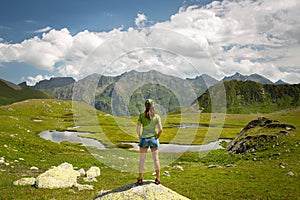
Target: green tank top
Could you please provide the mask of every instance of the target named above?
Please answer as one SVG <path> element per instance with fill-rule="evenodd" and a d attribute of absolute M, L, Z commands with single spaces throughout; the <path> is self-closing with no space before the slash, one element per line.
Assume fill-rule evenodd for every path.
<path fill-rule="evenodd" d="M 140 122 L 143 126 L 142 135 L 141 133 L 141 138 L 144 138 L 157 137 L 157 133 L 156 128 L 159 123 L 161 123 L 161 119 L 159 115 L 157 114 L 155 114 L 152 120 L 147 119 L 145 113 L 141 113 L 139 116 L 138 122 Z"/>

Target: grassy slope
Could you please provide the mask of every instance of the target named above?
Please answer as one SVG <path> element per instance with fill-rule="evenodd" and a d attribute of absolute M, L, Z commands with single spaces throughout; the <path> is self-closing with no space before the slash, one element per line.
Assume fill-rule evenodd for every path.
<path fill-rule="evenodd" d="M 20 90 L 15 90 L 7 86 L 4 82 L 0 81 L 0 92 L 1 90 L 0 99 L 0 105 L 5 105 L 20 101 L 22 101 L 28 99 L 42 99 L 51 98 L 51 96 L 44 92 L 27 87 L 22 87 L 22 89 Z"/>
<path fill-rule="evenodd" d="M 223 112 L 225 108 L 225 102 L 221 101 L 225 96 L 224 90 L 226 93 L 226 105 L 227 113 L 241 113 L 245 114 L 250 113 L 268 113 L 285 109 L 293 109 L 300 106 L 300 101 L 299 97 L 300 89 L 300 84 L 288 85 L 265 85 L 258 83 L 250 81 L 239 81 L 233 80 L 219 83 L 211 87 L 209 92 L 207 91 L 201 96 L 197 100 L 200 108 L 202 106 L 204 112 L 211 112 L 211 97 L 217 102 L 223 102 L 224 105 L 213 105 L 215 112 Z"/>
<path fill-rule="evenodd" d="M 115 170 L 98 161 L 83 147 L 74 144 L 64 143 L 60 145 L 39 138 L 38 133 L 44 130 L 63 130 L 74 125 L 71 115 L 72 111 L 71 102 L 67 102 L 55 100 L 31 100 L 0 107 L 0 157 L 4 156 L 6 161 L 11 162 L 10 166 L 0 165 L 0 181 L 0 188 L 1 198 L 8 199 L 91 199 L 97 195 L 97 191 L 115 188 L 135 181 L 136 174 Z M 198 153 L 185 153 L 180 158 L 163 169 L 170 171 L 171 177 L 162 177 L 163 184 L 168 187 L 192 199 L 294 199 L 300 196 L 299 185 L 299 178 L 300 172 L 299 168 L 300 154 L 299 146 L 300 138 L 299 129 L 300 121 L 299 116 L 300 110 L 285 112 L 281 112 L 265 115 L 285 123 L 290 123 L 298 127 L 286 139 L 284 145 L 260 152 L 256 156 L 250 155 L 244 156 L 236 155 L 232 156 L 227 154 L 223 150 L 211 151 L 207 156 L 200 158 Z M 45 189 L 37 189 L 27 186 L 13 186 L 12 182 L 22 177 L 35 176 L 53 166 L 67 161 L 77 167 L 86 169 L 93 165 L 101 167 L 101 175 L 98 183 L 93 183 L 96 191 L 74 191 L 70 189 L 49 190 Z M 117 144 L 121 141 L 137 141 L 134 132 L 134 124 L 136 119 L 130 119 L 119 118 L 119 127 L 115 123 L 115 119 L 111 117 L 104 117 L 103 113 L 98 113 L 101 125 L 105 133 L 112 130 L 115 134 L 107 135 L 111 141 Z M 225 126 L 229 128 L 223 128 L 221 137 L 232 138 L 251 120 L 257 118 L 257 115 L 236 115 L 232 114 L 226 116 Z M 172 124 L 180 122 L 180 115 L 167 116 L 165 124 L 164 134 L 160 141 L 169 142 L 176 133 L 176 129 L 172 128 Z M 183 121 L 187 123 L 209 123 L 209 114 L 203 114 L 197 122 L 191 113 Z M 197 134 L 194 143 L 201 143 L 206 130 L 204 126 Z M 227 164 L 235 164 L 233 168 L 221 168 L 207 169 L 208 164 L 215 164 L 223 166 Z M 88 121 L 82 114 L 81 119 L 86 121 L 86 126 L 82 127 L 83 130 L 92 130 L 97 128 L 88 125 Z M 36 166 L 41 170 L 37 173 L 33 173 L 28 169 L 32 166 Z M 133 132 L 132 136 L 121 132 L 124 127 Z M 184 172 L 171 167 L 176 164 L 183 166 Z M 297 175 L 294 177 L 288 177 L 284 175 L 291 170 Z M 145 173 L 144 179 L 153 179 L 152 173 Z M 286 169 L 278 167 L 281 162 L 285 163 Z M 24 161 L 14 162 L 17 158 L 24 158 Z M 36 119 L 44 120 L 41 122 L 35 122 Z M 281 156 L 272 156 L 280 152 Z M 251 161 L 255 156 L 258 161 Z M 128 120 L 132 122 L 128 126 Z"/>

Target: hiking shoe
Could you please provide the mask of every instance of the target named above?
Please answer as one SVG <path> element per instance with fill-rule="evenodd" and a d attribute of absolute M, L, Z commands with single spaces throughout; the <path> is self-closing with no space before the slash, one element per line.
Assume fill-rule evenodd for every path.
<path fill-rule="evenodd" d="M 140 185 L 141 184 L 143 183 L 143 179 L 142 178 L 140 179 L 138 178 L 136 183 Z"/>
<path fill-rule="evenodd" d="M 156 185 L 161 184 L 161 180 L 158 178 L 155 179 L 155 184 L 158 184 Z"/>

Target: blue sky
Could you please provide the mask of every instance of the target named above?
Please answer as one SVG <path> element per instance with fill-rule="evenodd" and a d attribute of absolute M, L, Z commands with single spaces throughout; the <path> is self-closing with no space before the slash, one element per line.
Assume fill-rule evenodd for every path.
<path fill-rule="evenodd" d="M 92 0 L 88 1 L 70 0 L 46 0 L 42 1 L 34 0 L 21 1 L 13 0 L 2 0 L 0 8 L 0 77 L 15 83 L 26 81 L 30 84 L 52 76 L 72 76 L 76 79 L 80 79 L 92 73 L 101 73 L 111 75 L 116 75 L 133 69 L 142 71 L 153 69 L 187 78 L 206 73 L 218 79 L 233 74 L 237 71 L 243 74 L 257 73 L 265 76 L 273 81 L 280 79 L 292 83 L 300 83 L 300 62 L 299 58 L 300 48 L 300 27 L 297 15 L 300 4 L 295 0 L 289 0 L 275 4 L 270 0 L 256 0 L 231 1 L 227 0 L 215 2 L 207 0 L 149 0 L 145 1 L 137 0 Z"/>

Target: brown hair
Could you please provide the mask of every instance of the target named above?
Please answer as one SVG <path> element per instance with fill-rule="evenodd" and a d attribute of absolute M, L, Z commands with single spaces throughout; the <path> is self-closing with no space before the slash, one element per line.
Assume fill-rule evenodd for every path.
<path fill-rule="evenodd" d="M 157 114 L 156 110 L 152 107 L 153 108 L 146 108 L 145 112 L 143 113 L 145 113 L 145 117 L 150 120 L 152 120 L 152 118 L 153 118 L 155 114 Z"/>

